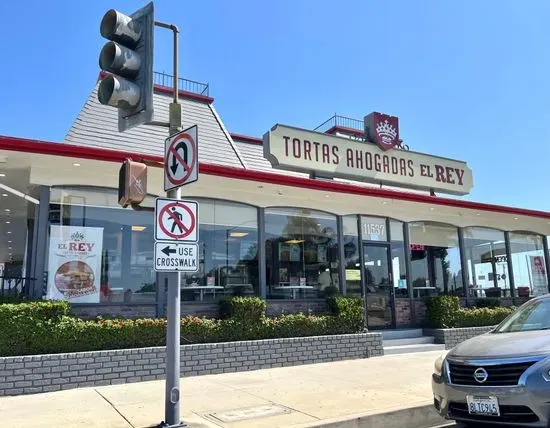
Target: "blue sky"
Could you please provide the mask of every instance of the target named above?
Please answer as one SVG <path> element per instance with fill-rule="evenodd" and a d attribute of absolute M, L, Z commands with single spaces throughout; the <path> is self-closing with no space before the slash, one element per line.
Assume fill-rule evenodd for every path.
<path fill-rule="evenodd" d="M 281 0 L 270 2 L 247 0 L 160 1 L 155 2 L 156 18 L 180 26 L 180 76 L 209 83 L 218 112 L 231 132 L 260 136 L 277 122 L 312 129 L 335 113 L 360 119 L 373 110 L 396 115 L 400 117 L 400 134 L 412 150 L 465 160 L 473 171 L 475 187 L 466 199 L 550 211 L 548 179 L 550 104 L 550 3 L 543 0 L 517 1 L 453 1 Z M 0 51 L 3 61 L 0 70 L 0 134 L 61 142 L 94 85 L 98 74 L 98 54 L 104 42 L 99 33 L 99 23 L 105 11 L 112 7 L 129 13 L 147 2 L 94 0 L 81 2 L 57 1 L 0 2 Z M 156 31 L 155 70 L 171 72 L 171 33 L 160 29 Z"/>

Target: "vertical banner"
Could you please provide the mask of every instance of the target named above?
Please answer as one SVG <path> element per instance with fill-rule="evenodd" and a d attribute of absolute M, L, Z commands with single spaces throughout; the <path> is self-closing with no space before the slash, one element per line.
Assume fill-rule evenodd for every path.
<path fill-rule="evenodd" d="M 545 261 L 543 256 L 530 256 L 530 260 L 532 276 L 532 280 L 534 291 L 534 295 L 536 296 L 548 293 L 547 275 L 546 274 Z"/>
<path fill-rule="evenodd" d="M 72 303 L 99 303 L 100 299 L 101 266 L 102 254 L 103 228 L 70 226 L 60 226 L 52 225 L 50 231 L 47 294 L 47 299 L 56 300 L 66 300 Z"/>

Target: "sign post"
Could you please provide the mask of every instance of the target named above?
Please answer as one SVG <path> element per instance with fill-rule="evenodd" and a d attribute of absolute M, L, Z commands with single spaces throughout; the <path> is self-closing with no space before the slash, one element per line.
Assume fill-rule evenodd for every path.
<path fill-rule="evenodd" d="M 174 428 L 187 426 L 180 420 L 180 326 L 181 310 L 180 306 L 181 298 L 181 279 L 179 271 L 168 275 L 167 299 L 166 304 L 167 327 L 166 338 L 166 374 L 165 397 L 165 420 L 159 426 L 163 428 Z M 169 107 L 169 135 L 177 134 L 181 130 L 182 118 L 182 110 L 178 100 L 179 93 L 178 82 L 178 36 L 179 30 L 177 26 L 156 21 L 156 25 L 173 31 L 173 86 L 173 101 Z M 167 192 L 167 197 L 176 200 L 180 199 L 181 192 L 179 188 L 174 188 Z"/>
<path fill-rule="evenodd" d="M 180 358 L 181 272 L 193 272 L 198 270 L 198 203 L 194 201 L 181 200 L 181 186 L 198 181 L 198 129 L 196 125 L 181 132 L 182 116 L 181 106 L 178 102 L 178 28 L 173 25 L 164 24 L 156 21 L 156 25 L 173 30 L 174 36 L 174 77 L 173 100 L 169 108 L 169 137 L 165 140 L 164 175 L 165 190 L 168 198 L 157 198 L 155 209 L 155 271 L 167 273 L 168 284 L 167 289 L 166 312 L 167 321 L 166 344 L 165 419 L 158 428 L 175 428 L 187 426 L 180 420 Z"/>

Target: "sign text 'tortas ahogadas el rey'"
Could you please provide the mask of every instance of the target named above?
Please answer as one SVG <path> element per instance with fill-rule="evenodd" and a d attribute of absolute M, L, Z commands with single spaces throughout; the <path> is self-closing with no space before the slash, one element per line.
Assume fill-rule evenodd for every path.
<path fill-rule="evenodd" d="M 263 136 L 264 157 L 269 160 L 274 168 L 310 173 L 315 172 L 323 176 L 349 179 L 409 188 L 438 191 L 443 193 L 459 195 L 468 194 L 473 186 L 472 172 L 465 162 L 400 149 L 392 150 L 399 142 L 398 125 L 397 118 L 379 113 L 373 113 L 365 118 L 366 127 L 369 139 L 375 144 L 277 124 Z"/>

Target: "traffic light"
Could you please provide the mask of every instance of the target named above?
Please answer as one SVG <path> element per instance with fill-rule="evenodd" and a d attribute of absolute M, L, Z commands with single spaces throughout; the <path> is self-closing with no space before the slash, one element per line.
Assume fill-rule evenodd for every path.
<path fill-rule="evenodd" d="M 100 82 L 98 90 L 98 98 L 100 103 L 114 107 L 118 109 L 118 128 L 121 132 L 133 127 L 153 120 L 153 65 L 154 7 L 152 2 L 127 17 L 113 8 L 105 14 L 101 22 L 100 29 L 101 35 L 110 41 L 105 44 L 100 53 L 99 62 L 100 68 L 107 73 Z"/>
<path fill-rule="evenodd" d="M 147 167 L 145 164 L 126 159 L 123 163 L 119 171 L 119 188 L 118 190 L 119 204 L 125 208 L 129 205 L 139 205 L 144 199 L 147 194 Z"/>

